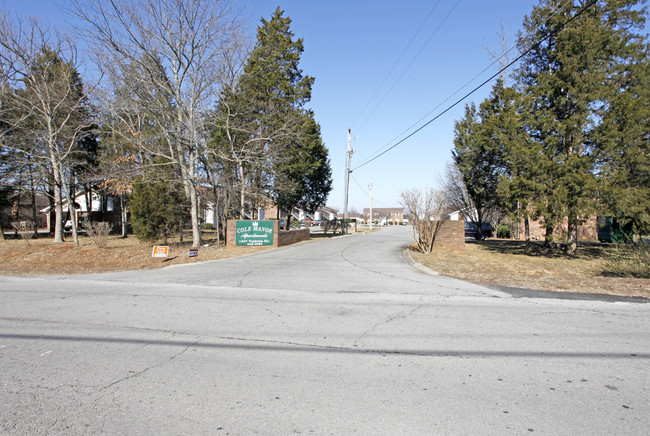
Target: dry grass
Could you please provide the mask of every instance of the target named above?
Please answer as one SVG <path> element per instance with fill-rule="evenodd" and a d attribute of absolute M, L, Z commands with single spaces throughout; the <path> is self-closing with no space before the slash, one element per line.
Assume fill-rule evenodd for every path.
<path fill-rule="evenodd" d="M 139 241 L 134 236 L 123 239 L 118 236 L 108 236 L 106 248 L 100 248 L 88 237 L 80 236 L 80 246 L 75 247 L 70 236 L 65 243 L 55 243 L 49 238 L 32 239 L 29 245 L 18 239 L 10 239 L 0 242 L 0 275 L 34 275 L 88 273 L 142 269 L 159 268 L 172 265 L 222 259 L 263 251 L 269 247 L 241 247 L 227 248 L 222 246 L 210 245 L 199 249 L 198 257 L 187 257 L 191 243 L 169 243 L 170 251 L 168 258 L 151 258 L 153 244 Z"/>
<path fill-rule="evenodd" d="M 528 245 L 524 242 L 501 240 L 488 240 L 481 242 L 466 242 L 464 254 L 441 253 L 437 252 L 426 255 L 411 247 L 411 253 L 414 260 L 442 274 L 485 285 L 511 287 L 562 292 L 597 293 L 626 296 L 638 296 L 650 298 L 650 279 L 613 277 L 607 265 L 612 247 L 595 244 L 579 246 L 577 254 L 569 257 L 561 251 L 547 249 L 538 242 Z"/>
<path fill-rule="evenodd" d="M 576 256 L 568 256 L 561 252 L 550 250 L 537 243 L 527 246 L 524 242 L 497 240 L 489 240 L 481 242 L 467 242 L 464 254 L 437 253 L 425 255 L 412 248 L 410 252 L 416 261 L 442 274 L 490 286 L 504 286 L 563 292 L 601 293 L 614 295 L 650 297 L 650 279 L 613 277 L 608 267 L 611 260 L 611 248 L 595 244 L 580 246 Z M 170 253 L 168 258 L 151 258 L 152 244 L 139 241 L 134 237 L 123 239 L 118 236 L 109 236 L 106 248 L 100 248 L 88 237 L 80 237 L 80 245 L 76 248 L 71 239 L 63 243 L 55 243 L 49 238 L 32 239 L 28 245 L 20 239 L 10 239 L 0 242 L 0 275 L 29 275 L 95 273 L 99 272 L 157 268 L 172 265 L 222 259 L 263 251 L 268 247 L 240 247 L 228 248 L 211 244 L 200 248 L 198 257 L 188 258 L 189 243 L 170 243 Z"/>

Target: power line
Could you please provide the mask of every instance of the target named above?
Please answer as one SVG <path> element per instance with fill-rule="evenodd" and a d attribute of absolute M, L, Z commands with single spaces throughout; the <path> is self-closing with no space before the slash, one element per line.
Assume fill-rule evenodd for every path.
<path fill-rule="evenodd" d="M 351 175 L 351 176 L 353 180 L 364 194 L 368 196 L 370 196 L 369 192 L 364 189 L 363 187 L 353 175 Z M 392 207 L 394 206 L 390 206 L 386 203 L 380 200 L 373 196 L 373 201 L 374 201 L 383 205 L 387 207 Z"/>
<path fill-rule="evenodd" d="M 351 176 L 353 180 L 364 194 L 369 196 L 369 194 L 362 186 L 355 177 L 351 175 Z"/>
<path fill-rule="evenodd" d="M 440 1 L 438 0 L 431 9 L 427 15 L 409 41 L 389 70 L 366 104 L 365 105 L 355 120 L 352 124 L 353 127 L 355 127 L 358 120 L 368 107 L 384 84 L 407 51 L 424 25 L 428 20 L 431 15 L 436 8 Z M 362 125 L 364 125 L 366 120 L 363 121 Z"/>
<path fill-rule="evenodd" d="M 364 120 L 357 130 L 361 129 L 361 128 L 375 112 L 381 104 L 394 88 L 429 43 L 438 31 L 446 21 L 457 6 L 461 0 L 457 0 L 456 2 L 430 36 L 420 49 L 415 55 L 386 92 L 373 109 Z"/>
<path fill-rule="evenodd" d="M 383 146 L 379 149 L 374 152 L 361 162 L 369 160 L 374 156 L 379 153 L 400 137 L 409 131 L 432 113 L 442 106 L 465 88 L 493 66 L 495 64 L 504 56 L 514 49 L 517 46 L 513 46 L 505 53 L 500 58 L 495 60 L 461 87 L 436 106 L 430 111 L 424 115 L 419 119 L 403 131 L 397 135 Z"/>
<path fill-rule="evenodd" d="M 467 93 L 444 110 L 408 135 L 382 152 L 377 154 L 376 152 L 360 164 L 350 171 L 353 171 L 364 166 L 380 157 L 396 147 L 417 133 L 449 111 L 492 80 L 540 45 L 543 42 L 560 31 L 567 25 L 578 17 L 597 2 L 597 0 L 592 0 L 579 11 L 560 26 L 539 40 L 516 58 L 480 84 Z M 395 138 L 382 148 L 384 148 L 398 137 L 409 130 L 438 107 L 445 103 L 443 102 Z M 455 92 L 452 96 L 456 94 L 463 89 L 476 78 L 498 61 L 497 59 L 465 85 Z M 570 0 L 563 4 L 560 8 L 549 17 L 549 20 L 568 4 Z M 501 56 L 503 57 L 514 48 L 514 46 Z M 450 100 L 451 96 L 445 100 Z"/>

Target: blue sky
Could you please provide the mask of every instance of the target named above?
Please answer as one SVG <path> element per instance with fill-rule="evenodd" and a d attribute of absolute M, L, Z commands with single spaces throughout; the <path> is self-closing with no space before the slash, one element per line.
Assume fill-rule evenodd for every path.
<path fill-rule="evenodd" d="M 334 183 L 328 204 L 343 209 L 346 147 L 348 126 L 358 138 L 353 143 L 352 169 L 385 145 L 395 143 L 394 139 L 465 85 L 493 62 L 484 45 L 497 49 L 499 45 L 497 34 L 499 23 L 503 19 L 513 44 L 524 17 L 537 2 L 523 0 L 444 0 L 436 1 L 404 0 L 397 2 L 367 1 L 319 1 L 294 0 L 279 2 L 280 6 L 291 19 L 293 32 L 304 39 L 305 48 L 301 65 L 304 73 L 316 77 L 311 105 L 321 126 L 323 138 L 330 152 Z M 350 183 L 349 205 L 360 211 L 369 205 L 368 184 L 373 179 L 373 207 L 397 207 L 403 189 L 432 187 L 452 154 L 454 121 L 462 116 L 465 102 L 455 108 L 403 143 L 372 162 L 353 171 Z M 498 70 L 494 68 L 487 71 L 446 104 L 426 117 L 425 122 Z M 269 17 L 277 4 L 269 1 L 249 2 L 251 11 L 258 16 Z M 479 102 L 490 92 L 488 85 L 467 100 Z"/>
<path fill-rule="evenodd" d="M 322 135 L 330 154 L 334 185 L 327 204 L 342 210 L 344 201 L 345 155 L 348 128 L 352 128 L 354 154 L 352 158 L 349 205 L 359 211 L 369 206 L 368 185 L 373 178 L 373 207 L 398 207 L 402 190 L 435 186 L 438 177 L 451 157 L 454 121 L 462 116 L 465 103 L 482 101 L 490 91 L 490 84 L 398 146 L 367 165 L 354 169 L 383 146 L 393 145 L 414 123 L 416 128 L 439 113 L 451 103 L 497 71 L 495 67 L 479 75 L 492 61 L 485 47 L 499 48 L 497 30 L 502 19 L 513 44 L 524 17 L 538 1 L 520 0 L 404 0 L 391 2 L 359 0 L 248 0 L 243 2 L 251 39 L 261 18 L 269 18 L 278 4 L 292 20 L 292 29 L 295 35 L 304 39 L 305 48 L 301 64 L 304 73 L 316 78 L 310 105 L 322 129 Z M 0 0 L 6 9 L 22 15 L 31 15 L 64 28 L 67 17 L 50 0 Z M 465 85 L 468 86 L 446 103 L 442 103 Z"/>

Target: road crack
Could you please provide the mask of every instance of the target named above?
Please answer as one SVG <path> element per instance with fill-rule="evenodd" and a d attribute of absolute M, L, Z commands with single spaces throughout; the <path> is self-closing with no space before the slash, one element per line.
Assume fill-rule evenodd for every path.
<path fill-rule="evenodd" d="M 420 302 L 421 304 L 411 310 L 407 313 L 403 313 L 403 311 L 398 312 L 390 316 L 386 319 L 377 323 L 367 330 L 360 335 L 353 343 L 353 347 L 358 347 L 364 337 L 368 335 L 379 327 L 390 323 L 397 319 L 406 319 L 417 311 L 424 306 L 424 304 L 420 296 Z"/>
<path fill-rule="evenodd" d="M 198 345 L 199 341 L 198 339 L 192 344 L 188 345 L 180 351 L 176 353 L 166 360 L 153 365 L 151 365 L 138 372 L 134 372 L 107 385 L 99 389 L 99 393 L 100 392 L 104 391 L 116 385 L 129 380 L 140 376 L 153 369 L 161 367 L 170 363 L 177 358 L 186 352 L 187 352 L 190 347 Z M 146 345 L 154 345 L 158 342 L 153 342 Z"/>

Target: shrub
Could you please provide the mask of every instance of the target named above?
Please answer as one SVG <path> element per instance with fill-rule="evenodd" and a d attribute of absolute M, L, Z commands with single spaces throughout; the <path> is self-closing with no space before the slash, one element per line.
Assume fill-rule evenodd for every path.
<path fill-rule="evenodd" d="M 650 244 L 640 241 L 639 243 L 619 244 L 614 245 L 609 251 L 609 255 L 605 263 L 606 269 L 605 274 L 623 277 L 643 278 L 650 279 Z"/>
<path fill-rule="evenodd" d="M 179 230 L 179 224 L 185 217 L 185 196 L 180 186 L 168 182 L 153 182 L 146 183 L 141 182 L 134 184 L 133 194 L 130 203 L 134 233 L 139 239 L 149 241 L 156 241 L 162 236 L 165 244 L 172 232 Z"/>
<path fill-rule="evenodd" d="M 21 221 L 19 222 L 12 222 L 11 224 L 13 228 L 17 231 L 20 237 L 24 240 L 27 245 L 29 245 L 29 241 L 34 237 L 36 227 L 33 221 Z"/>
<path fill-rule="evenodd" d="M 505 225 L 499 225 L 497 229 L 497 238 L 506 239 L 512 238 L 511 237 L 511 231 L 509 226 Z"/>
<path fill-rule="evenodd" d="M 421 221 L 414 223 L 414 233 L 417 229 L 417 241 L 418 247 L 423 253 L 428 254 L 432 252 L 434 243 L 442 224 L 442 221 L 419 220 Z"/>
<path fill-rule="evenodd" d="M 108 235 L 112 229 L 112 225 L 107 222 L 97 222 L 99 223 L 94 223 L 88 227 L 88 234 L 99 249 L 107 247 Z"/>
<path fill-rule="evenodd" d="M 212 230 L 214 227 L 212 223 L 205 223 L 204 226 L 205 229 L 208 230 Z"/>

